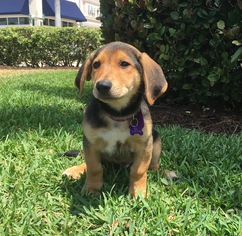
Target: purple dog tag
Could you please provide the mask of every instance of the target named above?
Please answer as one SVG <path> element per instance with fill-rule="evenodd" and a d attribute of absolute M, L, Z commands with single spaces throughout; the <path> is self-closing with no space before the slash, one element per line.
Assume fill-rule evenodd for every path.
<path fill-rule="evenodd" d="M 130 130 L 130 135 L 139 134 L 139 135 L 143 135 L 143 131 L 142 130 L 144 127 L 144 122 L 143 115 L 141 111 L 139 111 L 136 116 L 135 116 L 131 119 L 129 128 Z"/>

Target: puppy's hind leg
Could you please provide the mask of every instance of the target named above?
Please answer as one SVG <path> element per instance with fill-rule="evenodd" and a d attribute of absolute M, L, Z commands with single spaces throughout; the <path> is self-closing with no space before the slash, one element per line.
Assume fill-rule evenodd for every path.
<path fill-rule="evenodd" d="M 62 177 L 70 177 L 72 179 L 79 179 L 81 175 L 85 173 L 86 171 L 86 163 L 84 163 L 78 166 L 74 166 L 67 169 L 62 173 Z"/>
<path fill-rule="evenodd" d="M 153 170 L 157 170 L 159 166 L 159 159 L 161 154 L 162 144 L 161 139 L 158 132 L 153 128 L 152 132 L 153 138 L 153 146 L 152 157 L 151 162 L 149 166 L 149 169 Z"/>

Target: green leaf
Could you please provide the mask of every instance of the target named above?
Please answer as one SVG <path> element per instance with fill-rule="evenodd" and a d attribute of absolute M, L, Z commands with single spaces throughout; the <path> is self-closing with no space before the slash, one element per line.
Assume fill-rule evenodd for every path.
<path fill-rule="evenodd" d="M 157 8 L 155 8 L 154 9 L 153 4 L 151 4 L 147 6 L 147 10 L 151 12 L 153 12 L 157 11 Z"/>
<path fill-rule="evenodd" d="M 208 62 L 204 57 L 200 57 L 199 59 L 199 63 L 203 66 L 207 65 L 208 63 Z"/>
<path fill-rule="evenodd" d="M 160 53 L 164 53 L 165 51 L 165 45 L 161 45 L 160 48 Z"/>
<path fill-rule="evenodd" d="M 219 76 L 217 74 L 213 73 L 211 74 L 207 77 L 210 82 L 215 82 L 219 80 Z"/>
<path fill-rule="evenodd" d="M 187 2 L 183 2 L 178 5 L 181 7 L 187 7 L 188 5 L 188 3 Z"/>
<path fill-rule="evenodd" d="M 133 19 L 130 23 L 131 27 L 136 30 L 138 25 L 138 23 L 134 20 Z"/>
<path fill-rule="evenodd" d="M 163 26 L 160 31 L 159 33 L 161 37 L 165 32 L 166 28 L 167 27 Z"/>
<path fill-rule="evenodd" d="M 104 222 L 109 222 L 107 216 L 103 214 L 102 214 L 99 212 L 95 212 L 94 217 L 95 217 L 100 220 Z"/>
<path fill-rule="evenodd" d="M 144 28 L 149 29 L 153 28 L 154 26 L 152 24 L 146 23 L 145 25 L 144 23 Z"/>
<path fill-rule="evenodd" d="M 223 30 L 225 27 L 225 22 L 222 20 L 221 20 L 217 22 L 217 25 L 218 29 Z"/>
<path fill-rule="evenodd" d="M 201 8 L 199 8 L 197 12 L 198 16 L 204 19 L 205 19 L 209 16 L 208 15 L 207 11 Z"/>
<path fill-rule="evenodd" d="M 179 13 L 175 11 L 172 11 L 170 15 L 172 19 L 176 21 L 177 20 L 179 19 Z"/>
<path fill-rule="evenodd" d="M 185 84 L 181 87 L 185 90 L 190 90 L 193 86 L 193 84 L 191 83 L 187 83 Z"/>
<path fill-rule="evenodd" d="M 162 184 L 167 185 L 165 186 L 169 185 L 168 180 L 164 178 L 161 178 L 160 180 Z"/>
<path fill-rule="evenodd" d="M 226 60 L 228 59 L 228 53 L 226 52 L 224 52 L 221 54 L 223 59 Z"/>
<path fill-rule="evenodd" d="M 232 43 L 233 44 L 237 46 L 238 46 L 242 45 L 242 42 L 241 42 L 237 40 L 233 40 Z"/>
<path fill-rule="evenodd" d="M 169 29 L 170 36 L 173 36 L 175 34 L 176 30 L 172 28 L 169 28 Z"/>
<path fill-rule="evenodd" d="M 232 55 L 231 59 L 231 63 L 233 63 L 238 60 L 238 59 L 242 54 L 242 47 L 239 47 L 233 55 Z"/>
<path fill-rule="evenodd" d="M 149 39 L 154 40 L 162 40 L 162 37 L 157 33 L 151 33 L 148 37 Z"/>
<path fill-rule="evenodd" d="M 168 60 L 170 59 L 169 55 L 162 53 L 161 53 L 159 57 L 159 59 Z"/>

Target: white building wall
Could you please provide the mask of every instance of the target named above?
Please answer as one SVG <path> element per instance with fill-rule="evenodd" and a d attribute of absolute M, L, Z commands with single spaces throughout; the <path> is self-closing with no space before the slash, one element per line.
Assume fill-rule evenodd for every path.
<path fill-rule="evenodd" d="M 101 22 L 100 21 L 96 19 L 100 14 L 100 1 L 98 0 L 68 0 L 74 2 L 75 2 L 82 12 L 86 18 L 87 20 L 87 22 L 82 22 L 81 25 L 88 27 L 94 28 L 98 28 L 101 26 Z"/>
<path fill-rule="evenodd" d="M 30 17 L 32 21 L 32 24 L 35 26 L 42 26 L 43 24 L 43 12 L 42 1 L 40 0 L 29 0 L 29 5 Z"/>

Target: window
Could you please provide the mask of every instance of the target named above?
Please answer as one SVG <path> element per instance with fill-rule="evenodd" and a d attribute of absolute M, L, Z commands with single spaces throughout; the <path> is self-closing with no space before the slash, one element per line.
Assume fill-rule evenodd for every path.
<path fill-rule="evenodd" d="M 70 22 L 62 21 L 62 26 L 65 27 L 73 27 L 73 23 Z"/>
<path fill-rule="evenodd" d="M 49 25 L 51 26 L 55 26 L 55 20 L 51 19 L 49 19 Z"/>
<path fill-rule="evenodd" d="M 0 25 L 7 25 L 7 18 L 0 18 Z"/>
<path fill-rule="evenodd" d="M 29 18 L 27 17 L 20 17 L 19 20 L 19 24 L 22 25 L 29 24 Z"/>
<path fill-rule="evenodd" d="M 100 11 L 98 6 L 91 4 L 86 4 L 87 14 L 89 16 L 93 18 L 95 18 L 99 16 L 100 16 Z"/>
<path fill-rule="evenodd" d="M 45 18 L 43 22 L 43 25 L 51 26 L 55 26 L 55 20 L 51 19 Z M 62 27 L 71 27 L 75 25 L 71 22 L 65 21 L 60 22 L 62 23 Z"/>
<path fill-rule="evenodd" d="M 8 18 L 8 25 L 18 25 L 18 18 L 16 17 L 12 17 L 14 18 Z"/>
<path fill-rule="evenodd" d="M 49 24 L 48 19 L 46 17 L 43 22 L 43 24 L 48 26 Z"/>
<path fill-rule="evenodd" d="M 0 25 L 29 25 L 29 18 L 27 17 L 11 17 L 7 18 L 0 18 Z"/>
<path fill-rule="evenodd" d="M 51 19 L 45 18 L 43 22 L 43 25 L 51 26 L 55 26 L 55 20 Z"/>

